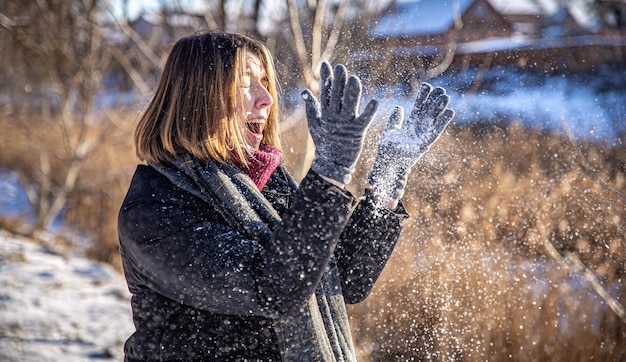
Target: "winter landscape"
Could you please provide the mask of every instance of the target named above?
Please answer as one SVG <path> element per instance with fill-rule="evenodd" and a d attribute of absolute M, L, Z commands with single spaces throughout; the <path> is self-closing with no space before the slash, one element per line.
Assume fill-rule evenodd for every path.
<path fill-rule="evenodd" d="M 623 28 L 609 47 L 585 48 L 588 35 L 575 37 L 582 45 L 546 54 L 535 66 L 521 66 L 531 54 L 498 61 L 492 55 L 533 41 L 546 44 L 542 35 L 519 34 L 519 23 L 514 37 L 467 42 L 457 48 L 459 55 L 490 58 L 488 66 L 473 59 L 451 63 L 447 71 L 427 77 L 431 84 L 446 87 L 457 115 L 450 128 L 414 169 L 404 200 L 411 215 L 392 258 L 367 301 L 349 308 L 353 337 L 361 361 L 469 361 L 585 360 L 626 361 L 626 101 L 626 72 L 622 53 L 626 45 Z M 0 142 L 0 362 L 63 361 L 122 361 L 124 343 L 133 330 L 130 299 L 117 253 L 116 214 L 137 162 L 132 149 L 132 127 L 148 96 L 150 80 L 159 67 L 142 63 L 148 56 L 125 59 L 111 49 L 125 49 L 129 56 L 147 44 L 129 46 L 118 44 L 92 58 L 110 59 L 111 63 L 92 63 L 91 78 L 72 78 L 66 57 L 55 63 L 46 49 L 42 56 L 12 59 L 25 68 L 24 73 L 6 74 L 16 87 L 0 81 Z M 334 56 L 360 69 L 366 89 L 364 99 L 375 97 L 382 101 L 376 124 L 369 130 L 367 143 L 350 188 L 358 196 L 366 186 L 366 173 L 373 161 L 376 137 L 395 104 L 410 109 L 417 76 L 403 82 L 380 85 L 374 75 L 389 76 L 388 67 L 376 60 L 361 68 L 347 39 Z M 305 159 L 306 129 L 303 119 L 285 121 L 284 152 L 290 170 L 296 175 L 299 161 Z M 285 116 L 302 115 L 300 93 L 306 82 L 285 77 Z M 505 1 L 459 1 L 468 12 L 487 6 L 515 18 Z M 39 67 L 27 68 L 38 60 L 56 66 L 55 70 L 68 79 L 68 93 L 56 81 L 62 77 L 45 78 Z M 284 56 L 286 47 L 276 47 L 279 68 L 293 76 L 297 55 Z M 556 20 L 558 1 L 542 0 L 533 4 L 550 3 L 548 23 Z M 106 85 L 104 93 L 89 94 L 90 81 Z M 577 70 L 564 67 L 570 51 L 576 53 Z M 546 34 L 563 33 L 565 29 L 551 23 L 543 29 Z M 142 18 L 132 25 L 139 31 L 147 22 Z M 97 72 L 104 66 L 112 68 L 112 76 Z M 583 15 L 576 13 L 562 22 L 568 24 Z M 53 213 L 59 194 L 65 202 Z M 379 49 L 372 56 L 388 55 L 389 51 Z M 67 107 L 54 108 L 66 96 Z M 471 18 L 465 18 L 465 29 L 472 29 Z M 48 80 L 33 91 L 37 79 Z M 422 1 L 433 6 L 449 1 Z M 417 54 L 429 56 L 426 45 Z M 129 69 L 131 64 L 144 64 L 144 68 Z M 111 84 L 126 88 L 110 92 Z M 33 112 L 22 109 L 30 101 Z M 61 112 L 72 108 L 72 118 Z M 556 68 L 540 63 L 556 62 Z M 42 209 L 51 217 L 41 218 Z M 71 172 L 80 174 L 73 182 Z"/>
<path fill-rule="evenodd" d="M 123 275 L 111 265 L 88 259 L 80 248 L 68 249 L 56 243 L 51 236 L 35 241 L 3 232 L 0 236 L 0 333 L 0 360 L 13 361 L 58 361 L 61 355 L 65 361 L 120 360 L 123 342 L 133 330 L 128 293 Z M 460 127 L 479 113 L 489 119 L 497 115 L 509 114 L 510 120 L 525 120 L 529 129 L 551 130 L 563 136 L 574 135 L 576 139 L 610 144 L 621 143 L 613 116 L 624 118 L 624 103 L 617 100 L 626 98 L 625 89 L 615 89 L 598 97 L 595 81 L 579 83 L 569 78 L 546 79 L 542 86 L 525 87 L 515 84 L 517 78 L 515 73 L 500 74 L 501 83 L 491 83 L 492 88 L 508 89 L 507 92 L 481 92 L 467 96 L 460 91 L 451 90 L 459 112 L 457 122 Z M 594 309 L 585 311 L 589 328 L 600 330 L 603 316 L 612 313 L 606 301 L 601 298 L 584 272 L 574 273 L 563 264 L 549 258 L 544 257 L 520 265 L 510 259 L 507 273 L 511 275 L 524 275 L 527 281 L 523 286 L 540 300 L 550 289 L 551 282 L 545 275 L 557 274 L 562 288 L 569 289 L 568 295 L 582 305 L 591 305 Z M 32 213 L 25 194 L 14 176 L 4 170 L 1 176 L 0 209 L 4 215 L 20 215 Z M 576 311 L 568 310 L 568 304 L 561 304 L 557 313 L 562 319 L 558 333 L 567 336 L 572 330 L 568 325 L 577 322 Z M 619 300 L 624 287 L 622 279 L 618 279 L 604 287 L 611 297 Z M 485 260 L 479 264 L 469 259 L 469 266 L 497 270 L 490 257 Z M 443 152 L 446 158 L 456 158 L 455 152 L 444 147 L 433 155 Z M 616 80 L 624 77 L 622 72 L 601 75 L 608 80 Z M 437 258 L 422 256 L 416 260 L 437 263 Z M 376 293 L 372 298 L 387 299 Z M 447 300 L 443 307 L 452 308 Z M 369 304 L 378 304 L 375 299 Z M 432 268 L 423 265 L 418 268 Z M 488 164 L 493 161 L 481 160 Z"/>

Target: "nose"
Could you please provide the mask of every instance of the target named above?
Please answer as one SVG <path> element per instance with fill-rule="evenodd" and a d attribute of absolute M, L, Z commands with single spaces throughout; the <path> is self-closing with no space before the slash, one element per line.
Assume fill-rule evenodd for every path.
<path fill-rule="evenodd" d="M 259 86 L 258 85 L 256 94 L 255 105 L 259 108 L 263 108 L 268 107 L 272 105 L 274 101 L 272 96 L 269 91 L 265 86 Z"/>

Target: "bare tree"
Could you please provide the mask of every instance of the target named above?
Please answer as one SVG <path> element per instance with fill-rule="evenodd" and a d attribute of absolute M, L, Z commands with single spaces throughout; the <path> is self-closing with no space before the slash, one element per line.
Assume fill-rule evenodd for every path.
<path fill-rule="evenodd" d="M 70 195 L 76 187 L 79 174 L 90 154 L 102 142 L 105 132 L 92 127 L 100 120 L 95 118 L 96 97 L 102 83 L 103 72 L 111 58 L 103 47 L 104 30 L 98 23 L 98 17 L 101 11 L 96 0 L 81 0 L 67 1 L 43 0 L 28 3 L 10 3 L 1 13 L 3 31 L 9 35 L 5 45 L 9 50 L 4 55 L 4 61 L 12 62 L 11 75 L 14 83 L 4 85 L 8 87 L 29 89 L 26 100 L 23 96 L 16 98 L 8 107 L 10 116 L 20 112 L 29 116 L 17 119 L 22 130 L 32 142 L 32 153 L 37 158 L 30 164 L 13 163 L 4 157 L 3 163 L 17 172 L 30 201 L 34 207 L 36 218 L 31 230 L 48 229 L 61 213 Z"/>

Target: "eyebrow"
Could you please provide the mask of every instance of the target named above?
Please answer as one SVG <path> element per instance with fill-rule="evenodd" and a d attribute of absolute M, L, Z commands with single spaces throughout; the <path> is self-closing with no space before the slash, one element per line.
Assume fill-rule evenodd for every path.
<path fill-rule="evenodd" d="M 267 71 L 266 70 L 263 66 L 259 65 L 256 65 L 252 67 L 250 66 L 246 66 L 246 74 L 248 75 L 252 73 L 254 67 L 255 71 L 254 73 L 257 74 L 257 72 L 260 76 L 261 77 L 267 77 L 268 75 Z"/>

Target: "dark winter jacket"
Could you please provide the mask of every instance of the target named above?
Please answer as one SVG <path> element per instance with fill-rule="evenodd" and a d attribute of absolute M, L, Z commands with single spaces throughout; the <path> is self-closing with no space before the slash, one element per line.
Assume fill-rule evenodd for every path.
<path fill-rule="evenodd" d="M 277 216 L 259 216 L 272 232 L 265 242 L 260 228 L 258 238 L 250 237 L 256 231 L 254 223 L 244 223 L 218 209 L 220 205 L 209 203 L 180 187 L 154 168 L 141 165 L 137 169 L 119 215 L 119 230 L 121 253 L 126 277 L 132 296 L 132 307 L 136 331 L 127 341 L 125 349 L 126 361 L 181 361 L 280 360 L 289 356 L 289 342 L 310 340 L 280 326 L 299 321 L 311 310 L 320 310 L 308 317 L 325 332 L 323 338 L 331 351 L 313 351 L 307 360 L 354 360 L 354 354 L 344 303 L 358 303 L 368 295 L 393 249 L 406 214 L 401 206 L 396 213 L 375 208 L 368 195 L 353 209 L 356 199 L 348 193 L 326 182 L 314 173 L 308 174 L 297 189 L 284 167 L 279 167 L 263 190 L 260 203 L 266 202 Z M 254 199 L 240 185 L 241 200 Z M 224 192 L 220 187 L 210 186 L 219 200 Z M 239 210 L 236 202 L 228 209 Z"/>

